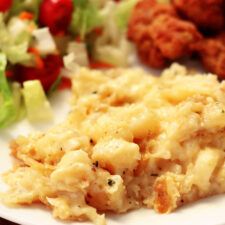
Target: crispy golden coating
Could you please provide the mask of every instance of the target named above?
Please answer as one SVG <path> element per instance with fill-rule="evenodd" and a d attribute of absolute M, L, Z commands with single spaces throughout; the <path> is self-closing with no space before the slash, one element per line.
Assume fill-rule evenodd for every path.
<path fill-rule="evenodd" d="M 161 68 L 166 67 L 167 63 L 186 55 L 190 54 L 190 50 L 189 46 L 193 43 L 201 39 L 201 35 L 193 24 L 179 19 L 172 5 L 170 4 L 158 4 L 154 1 L 147 0 L 143 0 L 138 3 L 133 12 L 129 23 L 127 37 L 136 44 L 138 54 L 142 62 L 146 64 L 155 68 Z"/>
<path fill-rule="evenodd" d="M 136 43 L 137 47 L 137 51 L 140 59 L 143 63 L 153 67 L 156 68 L 162 68 L 166 66 L 167 62 L 166 58 L 164 57 L 159 49 L 154 43 L 150 35 L 150 34 L 149 30 L 142 26 L 140 29 L 143 29 L 136 33 L 139 34 L 138 40 Z"/>
<path fill-rule="evenodd" d="M 174 5 L 181 14 L 182 15 L 193 22 L 199 27 L 205 30 L 219 31 L 220 30 L 224 27 L 225 23 L 225 19 L 223 9 L 224 0 L 173 0 Z"/>
<path fill-rule="evenodd" d="M 161 52 L 164 57 L 170 60 L 174 60 L 186 55 L 190 54 L 190 45 L 201 39 L 202 37 L 201 35 L 193 24 L 168 15 L 161 15 L 156 18 L 151 25 L 149 29 L 150 35 L 155 45 Z"/>
<path fill-rule="evenodd" d="M 204 39 L 192 45 L 192 49 L 198 53 L 201 58 L 203 64 L 206 69 L 213 73 L 218 75 L 221 78 L 225 78 L 225 33 L 213 38 Z"/>
<path fill-rule="evenodd" d="M 155 46 L 153 41 L 152 41 L 151 37 L 143 36 L 143 42 L 139 42 L 139 43 L 137 46 L 139 56 L 142 62 L 155 68 L 162 68 L 166 66 L 166 62 L 167 62 L 166 58 L 162 55 L 161 51 Z"/>
<path fill-rule="evenodd" d="M 162 54 L 158 47 L 154 43 L 150 35 L 149 30 L 149 26 L 154 20 L 156 18 L 160 15 L 165 14 L 173 16 L 176 16 L 176 13 L 174 9 L 171 5 L 161 5 L 157 4 L 155 0 L 145 0 L 139 2 L 136 6 L 133 12 L 128 26 L 128 30 L 127 35 L 129 40 L 133 41 L 136 44 L 139 57 L 143 63 L 144 63 L 155 68 L 161 68 L 165 67 L 167 60 Z"/>
<path fill-rule="evenodd" d="M 176 12 L 174 8 L 170 5 L 164 4 L 166 5 L 163 5 L 157 4 L 155 0 L 143 0 L 139 2 L 138 3 L 133 11 L 129 22 L 127 35 L 130 40 L 135 41 L 139 41 L 144 27 L 148 26 L 151 22 L 153 22 L 156 17 L 163 14 L 167 14 L 175 17 L 176 16 Z"/>

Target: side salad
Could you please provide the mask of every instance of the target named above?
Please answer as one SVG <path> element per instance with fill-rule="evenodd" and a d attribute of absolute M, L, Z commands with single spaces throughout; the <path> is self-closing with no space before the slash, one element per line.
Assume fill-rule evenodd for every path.
<path fill-rule="evenodd" d="M 116 66 L 123 67 L 129 64 L 128 56 L 131 50 L 130 44 L 127 40 L 125 35 L 128 20 L 132 9 L 138 0 L 40 0 L 1 0 L 0 3 L 0 129 L 5 127 L 26 115 L 31 122 L 50 120 L 52 117 L 51 107 L 48 101 L 48 97 L 53 92 L 60 89 L 70 88 L 70 76 L 81 66 L 89 67 L 95 69 L 101 68 L 106 69 Z"/>

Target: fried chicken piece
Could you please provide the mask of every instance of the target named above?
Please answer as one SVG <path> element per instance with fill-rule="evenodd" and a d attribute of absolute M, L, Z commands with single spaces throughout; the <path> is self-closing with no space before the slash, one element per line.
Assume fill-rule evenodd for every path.
<path fill-rule="evenodd" d="M 201 39 L 201 35 L 193 24 L 189 23 L 178 18 L 176 12 L 171 4 L 159 4 L 152 0 L 141 0 L 136 6 L 133 12 L 129 23 L 127 37 L 136 44 L 138 54 L 142 62 L 146 64 L 155 68 L 163 68 L 167 64 L 173 60 L 189 54 L 190 50 L 189 45 Z"/>
<path fill-rule="evenodd" d="M 138 2 L 133 11 L 128 25 L 128 31 L 127 35 L 130 40 L 135 42 L 140 40 L 141 38 L 143 29 L 147 26 L 152 22 L 153 22 L 155 18 L 159 16 L 159 15 L 166 14 L 176 17 L 176 12 L 172 5 L 168 4 L 157 4 L 155 0 L 143 0 L 139 2 Z"/>
<path fill-rule="evenodd" d="M 139 36 L 140 34 L 139 41 L 136 42 L 137 47 L 137 51 L 140 59 L 143 63 L 150 66 L 154 68 L 163 68 L 165 67 L 167 63 L 167 59 L 163 56 L 161 52 L 155 45 L 148 31 L 148 29 L 144 28 L 143 30 L 138 32 Z"/>
<path fill-rule="evenodd" d="M 172 0 L 173 4 L 180 13 L 182 15 L 193 22 L 200 28 L 206 31 L 210 30 L 211 31 L 218 31 L 222 29 L 225 25 L 224 9 L 223 4 L 224 4 L 224 0 Z"/>
<path fill-rule="evenodd" d="M 225 77 L 225 33 L 224 33 L 216 37 L 204 39 L 192 45 L 192 50 L 197 52 L 198 53 L 205 68 L 211 72 L 217 75 L 222 79 L 224 79 Z"/>
<path fill-rule="evenodd" d="M 161 52 L 164 57 L 170 60 L 174 60 L 191 53 L 190 45 L 195 42 L 200 40 L 202 37 L 201 35 L 193 24 L 168 15 L 160 15 L 155 19 L 149 27 L 149 32 L 154 44 Z"/>

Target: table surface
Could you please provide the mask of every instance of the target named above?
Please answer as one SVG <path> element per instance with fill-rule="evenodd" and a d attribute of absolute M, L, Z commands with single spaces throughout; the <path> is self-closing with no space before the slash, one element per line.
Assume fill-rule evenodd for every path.
<path fill-rule="evenodd" d="M 0 219 L 0 225 L 17 225 L 17 224 L 7 221 L 1 218 Z"/>

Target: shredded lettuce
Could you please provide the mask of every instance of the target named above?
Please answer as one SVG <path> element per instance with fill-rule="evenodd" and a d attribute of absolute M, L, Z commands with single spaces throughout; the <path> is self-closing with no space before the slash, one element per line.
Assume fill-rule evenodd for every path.
<path fill-rule="evenodd" d="M 131 44 L 127 41 L 125 33 L 125 29 L 120 29 L 117 19 L 119 14 L 118 13 L 118 8 L 123 2 L 118 4 L 112 1 L 109 1 L 101 8 L 100 13 L 104 19 L 103 26 L 103 34 L 96 39 L 92 48 L 92 57 L 97 60 L 121 67 L 125 67 L 129 64 L 128 60 L 131 49 Z M 126 0 L 125 3 L 135 0 Z"/>
<path fill-rule="evenodd" d="M 30 80 L 32 81 L 27 81 L 23 83 L 24 88 L 23 89 L 23 93 L 25 104 L 27 115 L 28 118 L 30 122 L 42 122 L 51 120 L 53 118 L 53 114 L 52 109 L 43 89 L 43 88 L 39 80 Z"/>
<path fill-rule="evenodd" d="M 125 0 L 118 4 L 118 6 L 116 12 L 116 21 L 118 25 L 118 27 L 122 29 L 126 29 L 128 23 L 132 10 L 138 1 L 139 0 Z"/>
<path fill-rule="evenodd" d="M 74 63 L 75 63 L 81 66 L 88 67 L 89 62 L 88 57 L 88 55 L 86 45 L 84 42 L 79 42 L 81 43 L 75 42 L 70 42 L 68 45 L 67 49 L 67 53 L 70 54 L 74 54 Z"/>
<path fill-rule="evenodd" d="M 17 82 L 13 82 L 11 86 L 14 103 L 14 105 L 16 109 L 17 114 L 15 120 L 17 120 L 17 121 L 23 118 L 26 114 L 24 104 L 22 93 L 22 89 L 21 84 Z"/>
<path fill-rule="evenodd" d="M 27 31 L 20 32 L 20 34 L 14 35 L 11 32 L 12 29 L 8 28 L 5 23 L 4 20 L 3 14 L 0 13 L 0 51 L 2 51 L 6 56 L 9 62 L 13 64 L 20 63 L 25 63 L 29 62 L 32 58 L 32 55 L 27 52 L 31 39 L 31 34 Z"/>
<path fill-rule="evenodd" d="M 41 0 L 13 0 L 13 4 L 10 10 L 10 16 L 18 15 L 20 12 L 24 11 L 28 11 L 33 13 L 36 20 L 38 18 L 39 10 L 39 6 L 41 2 Z"/>
<path fill-rule="evenodd" d="M 5 54 L 0 53 L 0 129 L 6 127 L 17 120 L 23 118 L 25 114 L 27 112 L 28 119 L 32 122 L 35 122 L 51 120 L 53 116 L 52 110 L 42 87 L 40 81 L 35 80 L 33 81 L 28 81 L 24 82 L 24 87 L 22 91 L 21 87 L 19 83 L 14 83 L 10 86 L 6 78 L 5 73 L 6 66 L 7 62 Z M 26 111 L 25 110 L 22 97 L 24 97 L 25 104 L 26 108 Z"/>
<path fill-rule="evenodd" d="M 88 5 L 86 4 L 89 4 L 89 0 L 73 0 L 73 2 L 76 7 L 80 7 L 84 8 Z"/>
<path fill-rule="evenodd" d="M 49 30 L 50 29 L 46 27 L 44 28 L 37 29 L 33 31 L 33 36 L 34 36 L 36 40 L 35 45 L 34 45 L 37 50 L 38 48 L 38 50 L 41 55 L 45 55 L 52 54 L 56 53 L 57 51 L 56 43 L 55 43 L 54 39 Z"/>
<path fill-rule="evenodd" d="M 17 108 L 14 103 L 13 94 L 11 90 L 5 75 L 5 71 L 7 63 L 6 57 L 4 54 L 0 53 L 0 94 L 1 98 L 0 113 L 0 128 L 3 128 L 7 126 L 16 119 L 17 115 Z"/>
<path fill-rule="evenodd" d="M 124 67 L 128 66 L 129 62 L 129 56 L 132 49 L 131 44 L 125 39 L 127 38 L 121 38 L 119 42 L 115 45 L 109 45 L 105 44 L 103 45 L 99 44 L 99 43 L 95 45 L 94 54 L 95 59 L 96 59 L 99 61 L 104 62 L 120 67 Z"/>
<path fill-rule="evenodd" d="M 83 39 L 87 33 L 88 33 L 95 28 L 102 25 L 102 19 L 97 5 L 92 3 L 90 0 L 73 0 L 74 6 L 75 4 L 75 9 L 73 13 L 71 22 L 70 27 L 70 29 L 71 33 L 76 34 L 77 34 Z"/>

